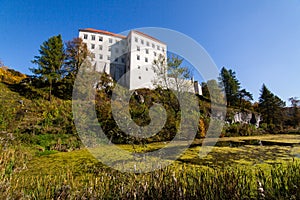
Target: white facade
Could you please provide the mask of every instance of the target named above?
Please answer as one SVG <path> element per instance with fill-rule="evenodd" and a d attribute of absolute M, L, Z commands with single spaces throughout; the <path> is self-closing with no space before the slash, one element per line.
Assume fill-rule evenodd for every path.
<path fill-rule="evenodd" d="M 94 55 L 93 63 L 95 66 L 95 70 L 108 73 L 117 81 L 131 90 L 142 88 L 154 88 L 153 81 L 155 78 L 155 74 L 152 67 L 153 62 L 160 54 L 167 58 L 167 45 L 159 40 L 141 32 L 133 30 L 126 36 L 121 35 L 105 31 L 88 28 L 79 30 L 79 37 L 86 43 L 88 48 Z M 201 94 L 201 87 L 200 92 L 198 88 L 198 95 Z"/>

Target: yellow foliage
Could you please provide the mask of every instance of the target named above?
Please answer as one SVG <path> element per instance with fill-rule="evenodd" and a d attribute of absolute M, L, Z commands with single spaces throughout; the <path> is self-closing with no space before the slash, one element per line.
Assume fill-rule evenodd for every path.
<path fill-rule="evenodd" d="M 201 117 L 199 120 L 199 127 L 200 137 L 203 138 L 206 136 L 205 124 L 203 119 Z"/>
<path fill-rule="evenodd" d="M 22 80 L 27 77 L 27 76 L 17 71 L 10 69 L 7 67 L 0 67 L 0 82 L 4 82 L 10 84 L 14 84 L 18 83 Z"/>

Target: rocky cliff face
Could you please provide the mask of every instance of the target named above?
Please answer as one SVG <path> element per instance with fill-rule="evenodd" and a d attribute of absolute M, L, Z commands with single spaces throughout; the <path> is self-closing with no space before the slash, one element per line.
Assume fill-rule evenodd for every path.
<path fill-rule="evenodd" d="M 249 112 L 235 112 L 232 118 L 233 119 L 227 119 L 228 122 L 232 124 L 233 123 L 237 123 L 252 124 L 256 126 L 258 129 L 259 125 L 259 124 L 262 119 L 261 120 L 261 115 L 259 113 Z"/>

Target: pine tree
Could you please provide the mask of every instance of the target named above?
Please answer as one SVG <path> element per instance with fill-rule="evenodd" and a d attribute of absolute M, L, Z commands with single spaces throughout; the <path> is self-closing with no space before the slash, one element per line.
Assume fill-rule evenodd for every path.
<path fill-rule="evenodd" d="M 65 56 L 64 51 L 64 47 L 61 35 L 57 35 L 59 36 L 54 36 L 50 38 L 46 41 L 40 46 L 39 54 L 41 54 L 39 56 L 35 56 L 33 61 L 31 62 L 38 65 L 38 68 L 31 68 L 30 70 L 36 75 L 42 79 L 49 87 L 49 99 L 51 102 L 52 91 L 53 85 L 59 81 L 61 79 L 62 75 L 62 70 L 61 70 L 64 62 Z"/>
<path fill-rule="evenodd" d="M 240 82 L 237 80 L 235 72 L 230 69 L 231 70 L 227 70 L 224 66 L 221 70 L 219 78 L 220 87 L 221 85 L 226 95 L 227 101 L 228 106 L 234 106 L 238 104 L 238 94 L 240 87 Z"/>
<path fill-rule="evenodd" d="M 281 125 L 283 121 L 283 117 L 282 110 L 285 105 L 285 103 L 277 96 L 276 96 L 263 84 L 261 91 L 261 94 L 259 98 L 259 111 L 261 112 L 263 119 L 264 122 L 270 125 Z"/>

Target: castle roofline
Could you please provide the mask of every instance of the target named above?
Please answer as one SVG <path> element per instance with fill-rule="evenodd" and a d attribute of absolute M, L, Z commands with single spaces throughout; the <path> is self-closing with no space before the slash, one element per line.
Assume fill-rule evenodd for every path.
<path fill-rule="evenodd" d="M 153 40 L 162 44 L 166 45 L 167 44 L 151 36 L 139 31 L 135 30 L 131 31 L 140 35 L 148 38 L 149 39 Z"/>
<path fill-rule="evenodd" d="M 91 28 L 86 28 L 84 29 L 79 29 L 79 31 L 85 32 L 98 33 L 111 36 L 118 37 L 124 39 L 127 37 L 119 34 L 117 34 L 103 30 L 99 30 Z"/>

